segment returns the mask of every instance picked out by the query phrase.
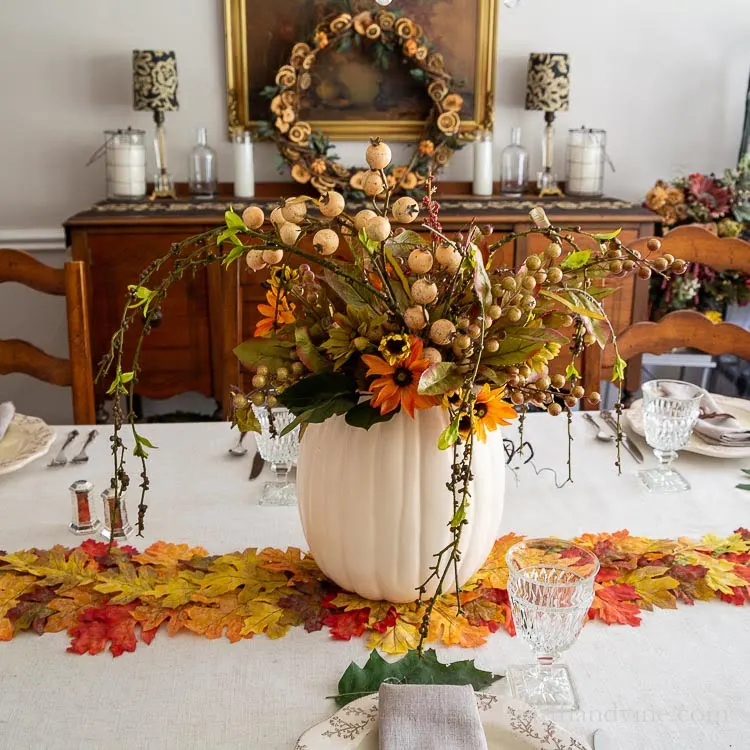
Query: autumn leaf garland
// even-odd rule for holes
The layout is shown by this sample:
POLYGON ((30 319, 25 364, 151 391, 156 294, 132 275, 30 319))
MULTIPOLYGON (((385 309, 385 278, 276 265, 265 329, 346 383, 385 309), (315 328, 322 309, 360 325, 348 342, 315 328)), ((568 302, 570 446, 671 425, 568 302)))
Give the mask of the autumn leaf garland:
MULTIPOLYGON (((226 637, 231 643, 258 635, 280 639, 293 627, 304 627, 309 633, 327 628, 334 639, 364 638, 366 647, 397 655, 416 648, 423 611, 419 605, 369 601, 343 591, 325 577, 312 558, 296 548, 248 550, 212 557, 203 548, 157 542, 140 554, 134 547, 111 547, 90 539, 77 548, 32 549, 0 556, 0 640, 8 640, 29 629, 39 634, 66 631, 71 638, 69 652, 97 654, 107 649, 115 656, 135 649, 139 640, 149 644, 163 625, 169 635, 185 630, 210 638, 226 637)), ((740 606, 750 601, 750 531, 741 528, 729 536, 706 535, 700 540, 633 537, 627 531, 581 536, 574 541, 594 551, 601 563, 589 617, 610 624, 639 625, 642 611, 716 599, 740 606)), ((497 540, 487 562, 460 594, 462 613, 457 615, 456 594, 442 595, 433 610, 428 641, 470 648, 486 643, 487 637, 501 628, 515 634, 508 598, 505 553, 521 537, 510 534, 497 540)))

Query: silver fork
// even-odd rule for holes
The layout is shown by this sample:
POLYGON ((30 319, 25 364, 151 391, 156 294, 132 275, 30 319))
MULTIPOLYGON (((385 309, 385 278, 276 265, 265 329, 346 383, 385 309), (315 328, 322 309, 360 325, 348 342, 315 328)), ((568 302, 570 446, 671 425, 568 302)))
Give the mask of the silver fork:
POLYGON ((64 442, 57 455, 48 465, 50 467, 55 467, 67 465, 68 460, 64 453, 68 447, 79 434, 78 430, 74 429, 69 432, 64 442))
POLYGON ((70 460, 74 464, 79 464, 87 462, 90 458, 86 455, 86 451, 90 444, 92 444, 98 434, 98 430, 94 429, 89 432, 86 440, 83 446, 77 455, 70 460))
POLYGON ((596 431, 596 438, 601 441, 606 442, 613 442, 616 436, 610 432, 603 429, 589 413, 584 411, 582 413, 584 418, 596 431))

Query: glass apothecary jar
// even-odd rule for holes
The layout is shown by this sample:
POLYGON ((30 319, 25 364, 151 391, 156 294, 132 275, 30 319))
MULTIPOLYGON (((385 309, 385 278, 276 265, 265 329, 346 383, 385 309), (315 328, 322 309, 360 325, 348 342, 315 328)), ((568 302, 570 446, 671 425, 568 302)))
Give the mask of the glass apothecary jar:
POLYGON ((522 195, 527 185, 528 175, 529 156, 528 152, 521 144, 521 129, 515 126, 511 131, 511 142, 501 153, 500 189, 502 194, 507 196, 518 197, 522 195))
POLYGON ((105 159, 106 193, 108 199, 117 200, 142 200, 146 194, 146 150, 144 141, 145 131, 129 128, 124 130, 120 129, 104 131, 105 139, 105 159))

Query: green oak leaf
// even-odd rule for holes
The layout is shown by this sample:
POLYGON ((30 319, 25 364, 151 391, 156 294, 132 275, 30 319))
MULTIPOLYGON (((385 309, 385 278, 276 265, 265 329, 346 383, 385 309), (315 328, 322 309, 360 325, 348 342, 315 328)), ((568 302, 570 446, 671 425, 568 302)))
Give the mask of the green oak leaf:
POLYGON ((342 707, 359 698, 375 693, 383 683, 424 685, 428 684, 449 685, 471 685, 474 690, 483 690, 504 676, 477 669, 473 660, 456 661, 450 664, 439 663, 435 650, 429 649, 420 657, 416 650, 410 651, 402 658, 394 662, 387 662, 375 649, 371 652, 368 660, 364 667, 359 667, 356 663, 352 662, 342 676, 338 684, 338 694, 332 697, 338 706, 342 707))

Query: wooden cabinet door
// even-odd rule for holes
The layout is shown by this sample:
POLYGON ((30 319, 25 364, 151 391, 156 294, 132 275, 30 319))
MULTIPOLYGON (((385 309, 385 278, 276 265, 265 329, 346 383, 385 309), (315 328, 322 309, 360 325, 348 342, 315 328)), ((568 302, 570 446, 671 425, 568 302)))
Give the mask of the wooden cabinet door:
MULTIPOLYGON (((189 391, 194 391, 210 397, 214 396, 208 274, 204 268, 195 273, 186 273, 183 279, 173 284, 162 306, 163 320, 146 338, 141 353, 141 374, 136 390, 139 395, 160 399, 189 391)), ((101 358, 109 349, 111 337, 119 326, 128 286, 137 282, 142 271, 154 260, 168 252, 171 243, 180 241, 200 230, 175 227, 134 228, 110 227, 75 230, 72 240, 76 257, 84 250, 89 267, 91 298, 90 307, 93 359, 96 369, 101 358)), ((126 335, 125 361, 130 361, 139 329, 134 327, 126 335)), ((109 383, 99 382, 96 387, 98 396, 102 398, 109 383)), ((166 275, 161 270, 148 285, 152 288, 166 275)))

